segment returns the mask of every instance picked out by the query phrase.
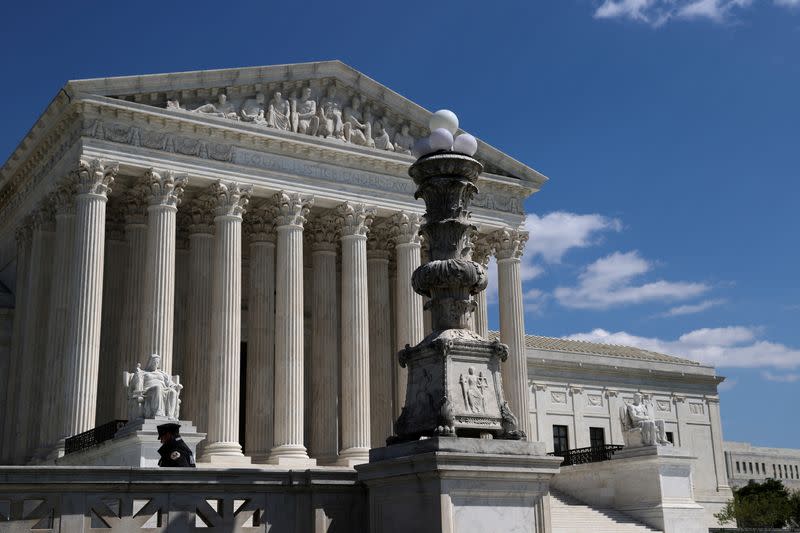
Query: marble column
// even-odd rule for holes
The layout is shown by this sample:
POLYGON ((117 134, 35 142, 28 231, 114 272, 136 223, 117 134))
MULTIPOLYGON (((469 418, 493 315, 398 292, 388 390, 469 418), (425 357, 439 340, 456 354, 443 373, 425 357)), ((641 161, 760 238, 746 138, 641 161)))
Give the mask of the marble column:
POLYGON ((610 440, 609 444, 620 445, 624 445, 624 438, 622 432, 622 427, 619 412, 623 403, 618 390, 610 389, 605 389, 605 395, 608 403, 610 426, 610 440))
POLYGON ((573 418, 573 448, 584 448, 590 446, 590 441, 588 427, 586 424, 584 415, 586 398, 583 387, 577 386, 570 386, 569 391, 572 398, 573 418))
POLYGON ((172 375, 173 328, 174 322, 175 273, 176 217, 178 204, 187 180, 186 175, 177 175, 169 171, 158 171, 151 168, 145 174, 144 179, 149 189, 148 204, 147 236, 143 307, 142 340, 143 357, 149 357, 151 353, 161 355, 161 369, 172 375))
POLYGON ((14 457, 16 432, 14 430, 22 413, 19 408, 20 390, 22 386, 22 369, 26 314, 30 258, 32 233, 30 216, 23 219, 15 234, 17 247, 15 301, 15 313, 12 334, 12 345, 10 355, 8 382, 5 400, 5 411, 3 419, 3 432, 2 436, 3 450, 2 458, 4 464, 15 464, 14 457))
POLYGON ((185 370, 187 347, 187 321, 189 278, 189 236, 188 231, 189 217, 185 210, 179 209, 176 219, 175 272, 175 295, 173 327, 174 331, 173 340, 173 354, 172 373, 181 377, 182 384, 186 376, 185 370))
POLYGON ((370 419, 370 365, 367 257, 367 234, 375 213, 375 209, 364 205, 347 202, 338 207, 336 212, 340 222, 342 255, 341 338, 341 414, 342 448, 339 454, 338 464, 352 467, 369 461, 369 450, 371 446, 370 419))
MULTIPOLYGON (((473 326, 473 330, 484 338, 488 338, 488 333, 489 329, 488 322, 488 314, 487 291, 482 291, 474 296, 476 303, 476 309, 472 316, 473 326)), ((472 256, 473 260, 481 264, 488 272, 489 259, 491 255, 491 246, 487 239, 486 235, 477 235, 475 241, 475 245, 472 256)))
POLYGON ((245 450, 254 462, 262 463, 267 461, 273 442, 275 396, 274 391, 275 306, 275 234, 272 214, 260 207, 248 211, 244 222, 249 241, 249 274, 247 335, 246 410, 246 425, 245 450))
POLYGON ((303 295, 303 226, 314 199, 295 193, 279 192, 272 199, 277 235, 276 268, 276 284, 275 411, 274 444, 269 461, 274 464, 293 466, 305 466, 314 465, 316 461, 309 459, 304 442, 304 338, 303 295))
POLYGON ((389 273, 390 241, 386 224, 370 228, 367 244, 367 261, 370 367, 370 409, 371 447, 382 447, 386 445, 386 439, 393 434, 393 398, 391 394, 393 387, 393 373, 395 362, 391 333, 392 321, 389 273))
POLYGON ((207 432, 208 408, 209 369, 211 357, 212 306, 211 302, 212 288, 212 266, 214 246, 214 213, 215 199, 209 195, 201 194, 186 205, 190 219, 188 228, 189 236, 189 280, 187 314, 187 356, 184 362, 184 370, 181 411, 183 417, 191 419, 200 432, 207 432))
POLYGON ((22 359, 21 378, 23 384, 20 390, 18 407, 20 416, 14 428, 15 434, 15 457, 17 462, 26 462, 34 456, 39 443, 39 429, 42 423, 40 418, 42 401, 42 382, 40 374, 45 362, 45 358, 49 309, 49 300, 53 260, 54 224, 54 210, 48 199, 42 201, 32 216, 32 237, 27 296, 28 302, 26 306, 24 339, 22 359))
MULTIPOLYGON (((74 247, 75 195, 76 189, 74 181, 68 179, 52 194, 55 212, 55 244, 53 261, 55 265, 63 265, 63 268, 53 268, 50 295, 50 318, 48 322, 46 360, 43 376, 43 402, 41 414, 43 420, 56 420, 60 415, 61 403, 64 392, 64 377, 66 370, 66 360, 63 356, 65 348, 72 275, 71 268, 73 264, 72 255, 74 247)), ((45 424, 41 442, 47 458, 52 459, 63 456, 63 441, 58 441, 60 430, 57 424, 45 424)))
MULTIPOLYGON (((411 277, 414 271, 421 263, 419 229, 422 217, 417 213, 400 212, 389 218, 392 229, 392 239, 395 244, 396 254, 396 342, 395 348, 398 352, 407 345, 414 346, 423 339, 423 311, 422 296, 415 292, 411 284, 411 277)), ((395 417, 399 416, 401 408, 405 405, 407 378, 406 369, 400 367, 395 357, 395 417)))
POLYGON ((71 270, 72 275, 67 340, 64 354, 67 359, 65 377, 64 406, 61 417, 63 423, 61 436, 67 437, 93 428, 95 424, 98 361, 99 357, 103 278, 105 218, 105 210, 108 191, 118 170, 118 165, 100 160, 94 160, 89 163, 82 161, 76 173, 77 185, 75 227, 75 238, 71 270))
POLYGON ((311 338, 311 395, 313 408, 311 412, 310 453, 318 463, 326 465, 335 463, 338 459, 339 445, 338 423, 339 419, 339 392, 340 316, 337 273, 338 234, 336 220, 330 213, 310 220, 305 230, 311 242, 312 268, 312 311, 311 324, 313 331, 311 338))
MULTIPOLYGON (((110 198, 106 210, 106 233, 102 317, 98 387, 98 398, 114 398, 122 386, 122 375, 117 373, 119 339, 123 307, 120 303, 120 295, 124 294, 126 266, 129 259, 127 245, 124 232, 124 216, 122 212, 119 198, 110 198)), ((96 419, 100 425, 115 419, 115 403, 111 401, 100 401, 97 405, 96 419)))
POLYGON ((215 217, 215 238, 212 277, 212 306, 210 376, 208 391, 209 402, 207 439, 199 462, 220 464, 248 464, 251 460, 243 455, 241 445, 238 441, 240 404, 241 308, 241 260, 242 216, 253 187, 245 187, 233 182, 225 184, 219 180, 212 188, 212 195, 216 198, 215 217))
POLYGON ((498 299, 500 306, 500 340, 509 347, 508 359, 502 364, 503 389, 512 411, 518 418, 519 428, 527 434, 530 430, 527 365, 525 349, 525 330, 521 273, 521 258, 524 246, 528 238, 527 232, 508 229, 495 231, 491 236, 498 266, 498 299))
MULTIPOLYGON (((122 308, 119 332, 119 344, 116 354, 116 368, 113 375, 122 376, 124 372, 133 372, 138 362, 145 363, 145 357, 142 347, 143 304, 144 292, 144 281, 147 253, 147 192, 142 183, 137 183, 130 190, 126 191, 120 200, 124 216, 125 224, 124 228, 128 251, 128 259, 125 274, 125 285, 121 300, 117 304, 122 308)), ((127 420, 128 401, 123 387, 115 387, 114 404, 114 417, 127 420)))

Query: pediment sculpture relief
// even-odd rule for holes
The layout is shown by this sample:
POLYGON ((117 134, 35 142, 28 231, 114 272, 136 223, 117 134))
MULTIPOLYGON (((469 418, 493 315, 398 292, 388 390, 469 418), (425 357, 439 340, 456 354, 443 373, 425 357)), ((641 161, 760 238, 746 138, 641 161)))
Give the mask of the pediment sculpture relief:
POLYGON ((177 97, 167 99, 166 109, 208 115, 306 135, 337 140, 346 143, 409 155, 416 138, 410 133, 412 127, 408 122, 392 117, 377 103, 369 102, 360 94, 342 95, 335 83, 331 83, 321 89, 319 96, 314 96, 314 90, 308 85, 295 89, 286 97, 280 87, 267 92, 260 90, 244 98, 229 99, 226 93, 220 92, 213 101, 181 103, 177 97))
POLYGON ((635 392, 632 403, 625 402, 620 408, 620 415, 625 446, 629 448, 647 446, 671 446, 672 444, 667 440, 664 420, 657 420, 651 413, 648 405, 644 403, 642 394, 635 392))
POLYGON ((160 368, 161 358, 158 354, 152 354, 149 358, 147 365, 144 370, 139 363, 133 373, 123 372, 123 382, 128 398, 128 416, 129 420, 144 418, 149 419, 160 417, 178 420, 180 412, 180 403, 179 396, 183 387, 180 383, 179 376, 171 376, 160 368))

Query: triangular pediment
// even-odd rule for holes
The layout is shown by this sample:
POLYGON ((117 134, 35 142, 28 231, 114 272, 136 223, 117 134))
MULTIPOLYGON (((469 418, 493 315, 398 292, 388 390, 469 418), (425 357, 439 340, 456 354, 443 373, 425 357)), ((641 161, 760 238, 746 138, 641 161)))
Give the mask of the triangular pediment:
MULTIPOLYGON (((161 109, 166 116, 226 123, 230 126, 240 125, 247 129, 257 128, 283 135, 305 135, 396 154, 408 154, 413 141, 429 133, 426 125, 431 112, 339 61, 309 63, 80 80, 68 82, 66 90, 75 96, 90 95, 116 99, 161 109)), ((547 180, 543 175, 480 140, 477 157, 484 162, 486 172, 519 179, 534 191, 547 180)))

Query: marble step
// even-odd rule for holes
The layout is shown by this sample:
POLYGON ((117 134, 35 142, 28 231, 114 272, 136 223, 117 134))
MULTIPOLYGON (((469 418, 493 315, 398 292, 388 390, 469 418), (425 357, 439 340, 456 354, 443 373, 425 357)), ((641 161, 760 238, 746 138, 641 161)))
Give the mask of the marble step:
POLYGON ((638 522, 633 518, 613 509, 606 509, 594 508, 562 493, 551 491, 551 513, 553 533, 656 533, 658 531, 638 522))

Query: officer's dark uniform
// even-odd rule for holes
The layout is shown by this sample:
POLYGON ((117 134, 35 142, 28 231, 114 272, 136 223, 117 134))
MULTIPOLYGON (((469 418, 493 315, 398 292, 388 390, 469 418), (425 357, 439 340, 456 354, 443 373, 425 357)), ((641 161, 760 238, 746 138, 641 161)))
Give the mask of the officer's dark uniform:
POLYGON ((179 424, 170 423, 157 426, 159 438, 166 432, 173 432, 173 439, 159 448, 158 452, 161 457, 158 463, 158 467, 195 467, 195 461, 192 453, 190 449, 179 435, 179 424))

